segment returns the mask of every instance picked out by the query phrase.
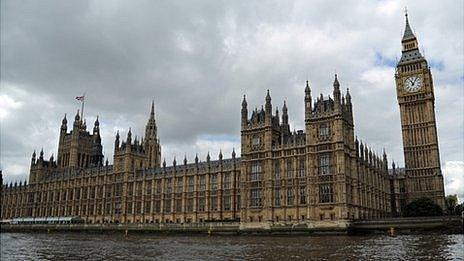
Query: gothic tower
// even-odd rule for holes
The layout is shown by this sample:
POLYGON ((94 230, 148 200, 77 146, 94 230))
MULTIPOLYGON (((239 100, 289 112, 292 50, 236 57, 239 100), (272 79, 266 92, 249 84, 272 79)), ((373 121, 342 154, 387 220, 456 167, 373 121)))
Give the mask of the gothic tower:
POLYGON ((432 199, 441 206, 444 207, 444 194, 443 177, 441 171, 437 132, 435 115, 434 92, 431 71, 426 59, 422 55, 419 49, 417 39, 410 27, 407 14, 404 34, 402 40, 402 55, 400 60, 397 65, 395 74, 397 97, 400 109, 404 153, 405 165, 405 173, 407 177, 406 196, 408 202, 418 198, 427 197, 432 199))
POLYGON ((146 126, 145 133, 145 143, 143 144, 148 157, 148 162, 147 167, 154 168, 161 166, 160 162, 161 154, 161 148, 159 144, 159 140, 157 136, 157 127, 155 117, 154 104, 154 100, 151 106, 151 110, 149 119, 146 126))

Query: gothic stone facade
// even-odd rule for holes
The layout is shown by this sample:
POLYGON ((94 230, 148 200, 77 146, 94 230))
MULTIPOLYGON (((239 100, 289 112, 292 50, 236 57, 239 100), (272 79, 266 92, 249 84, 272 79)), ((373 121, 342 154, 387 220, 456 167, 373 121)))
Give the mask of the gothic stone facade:
POLYGON ((57 159, 45 160, 43 150, 39 155, 33 154, 29 182, 2 185, 1 219, 20 217, 80 216, 90 223, 183 223, 213 221, 241 221, 243 225, 279 222, 317 224, 338 224, 352 220, 379 218, 400 215, 405 204, 418 197, 429 196, 442 205, 443 195, 443 181, 441 176, 433 101, 433 88, 430 71, 425 60, 420 54, 407 20, 405 34, 403 56, 398 65, 396 76, 402 124, 406 169, 388 169, 387 155, 378 156, 373 150, 354 136, 353 106, 349 89, 342 95, 339 82, 335 74, 332 97, 322 95, 313 101, 309 84, 304 88, 305 129, 292 132, 289 123, 287 105, 284 101, 281 117, 277 108, 274 114, 269 90, 261 109, 249 112, 246 97, 242 100, 241 121, 241 158, 237 158, 234 150, 229 159, 224 159, 221 151, 217 160, 212 160, 208 152, 205 162, 196 157, 192 164, 185 159, 179 164, 174 160, 171 166, 161 163, 161 147, 159 142, 153 103, 143 139, 132 139, 131 130, 122 142, 118 132, 115 137, 113 166, 103 159, 98 117, 95 122, 92 134, 86 130, 86 123, 77 112, 71 132, 67 133, 67 118, 63 119, 59 139, 57 159), (424 87, 417 89, 409 83, 411 75, 422 79, 424 87))

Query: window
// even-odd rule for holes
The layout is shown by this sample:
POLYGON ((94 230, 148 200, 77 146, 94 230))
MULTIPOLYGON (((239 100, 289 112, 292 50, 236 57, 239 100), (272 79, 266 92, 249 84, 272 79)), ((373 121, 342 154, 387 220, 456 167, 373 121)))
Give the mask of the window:
POLYGON ((329 135, 329 127, 325 124, 323 124, 319 126, 319 138, 320 140, 324 140, 328 139, 329 135))
POLYGON ((194 190, 194 178, 195 177, 191 176, 189 177, 188 178, 188 192, 193 192, 194 190))
POLYGON ((319 187, 319 202, 322 203, 329 203, 333 202, 332 185, 330 184, 321 184, 319 187))
POLYGON ((154 203, 154 212, 158 213, 161 211, 160 204, 161 206, 161 202, 160 200, 156 200, 154 203))
POLYGON ((165 200, 164 201, 164 212, 166 213, 170 213, 171 211, 171 199, 167 199, 165 200))
POLYGON ((292 161, 293 160, 289 159, 287 161, 287 178, 292 178, 293 174, 293 170, 292 161))
POLYGON ((153 182, 149 181, 144 185, 146 185, 145 192, 146 190, 146 195, 150 195, 152 190, 152 183, 153 182))
POLYGON ((262 168, 259 162, 255 162, 257 163, 253 163, 251 167, 251 181, 257 181, 261 180, 261 174, 262 168))
POLYGON ((205 198, 199 198, 198 201, 198 211, 204 211, 205 209, 205 198))
POLYGON ((287 206, 293 205, 294 198, 293 191, 291 188, 287 188, 287 206))
POLYGON ((278 160, 277 159, 274 163, 274 174, 275 180, 279 180, 280 178, 280 161, 278 160))
POLYGON ((186 211, 191 212, 193 211, 193 198, 188 198, 190 199, 187 199, 186 211))
POLYGON ((182 213, 182 199, 177 199, 175 203, 176 205, 176 212, 180 213, 181 211, 182 213))
POLYGON ((326 154, 319 157, 319 173, 322 175, 330 175, 330 155, 326 154))
POLYGON ((148 201, 147 201, 143 204, 145 204, 144 208, 144 212, 145 214, 150 213, 151 213, 151 205, 150 203, 152 202, 148 201))
POLYGON ((176 193, 182 193, 183 191, 183 178, 177 178, 176 185, 176 193))
POLYGON ((211 177, 211 189, 213 190, 217 190, 218 184, 218 178, 217 180, 218 175, 217 174, 213 174, 211 177))
POLYGON ((281 202, 280 204, 280 188, 279 190, 278 188, 274 190, 274 204, 276 207, 280 206, 281 202))
POLYGON ((211 211, 217 211, 217 197, 211 197, 211 211))
POLYGON ((199 190, 202 191, 206 190, 206 179, 205 175, 201 175, 203 176, 200 176, 199 183, 199 190))
POLYGON ((223 199, 223 207, 225 211, 227 211, 231 209, 231 196, 225 196, 223 199))
POLYGON ((307 203, 306 198, 307 193, 306 192, 306 187, 300 187, 300 204, 305 204, 307 203))
POLYGON ((261 190, 259 189, 252 189, 251 192, 251 207, 257 207, 261 206, 261 190))
POLYGON ((252 140, 252 149, 258 149, 260 147, 261 141, 260 137, 253 137, 252 140))
POLYGON ((165 187, 165 193, 171 193, 172 191, 172 182, 171 178, 170 178, 166 180, 165 187))
POLYGON ((306 173, 305 172, 305 158, 303 157, 301 157, 299 161, 299 177, 305 177, 306 173))
POLYGON ((230 173, 226 173, 225 175, 224 173, 224 183, 223 185, 224 189, 229 189, 231 186, 230 177, 230 173))

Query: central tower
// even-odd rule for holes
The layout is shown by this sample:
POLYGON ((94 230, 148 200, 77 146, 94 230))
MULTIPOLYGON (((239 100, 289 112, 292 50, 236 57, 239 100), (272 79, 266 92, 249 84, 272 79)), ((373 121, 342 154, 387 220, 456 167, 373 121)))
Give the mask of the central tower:
POLYGON ((397 65, 395 74, 397 97, 400 109, 405 165, 405 173, 407 178, 406 191, 407 202, 424 197, 430 198, 443 208, 444 206, 444 194, 443 177, 441 171, 437 132, 435 115, 434 92, 432 75, 426 59, 422 55, 419 50, 417 39, 410 27, 407 14, 404 34, 402 40, 402 55, 400 60, 397 65))

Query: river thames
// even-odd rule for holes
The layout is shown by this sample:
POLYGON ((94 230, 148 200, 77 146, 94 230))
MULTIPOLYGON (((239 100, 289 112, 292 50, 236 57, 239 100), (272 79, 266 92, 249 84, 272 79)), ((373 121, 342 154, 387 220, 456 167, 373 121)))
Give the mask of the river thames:
POLYGON ((463 260, 464 252, 464 244, 463 235, 400 235, 396 237, 391 237, 380 235, 358 236, 249 236, 227 236, 179 235, 173 236, 146 234, 136 234, 125 236, 121 234, 100 234, 68 233, 38 234, 20 233, 1 233, 1 260, 463 260))

